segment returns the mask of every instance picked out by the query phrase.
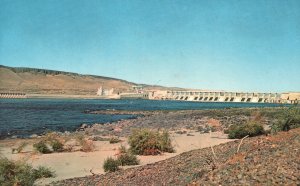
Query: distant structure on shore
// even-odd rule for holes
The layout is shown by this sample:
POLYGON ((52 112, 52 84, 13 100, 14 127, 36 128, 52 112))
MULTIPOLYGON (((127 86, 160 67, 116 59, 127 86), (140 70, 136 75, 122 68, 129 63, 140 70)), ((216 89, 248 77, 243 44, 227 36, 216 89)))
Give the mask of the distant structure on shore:
POLYGON ((137 86, 132 86, 132 91, 124 93, 121 93, 120 95, 120 99, 149 99, 149 93, 146 91, 145 91, 143 86, 141 85, 135 85, 137 86))
POLYGON ((292 104, 299 103, 300 97, 300 92, 278 93, 268 93, 246 92, 236 92, 214 91, 167 91, 165 95, 161 96, 160 100, 161 99, 174 100, 188 101, 211 102, 238 102, 261 103, 285 103, 292 104))
POLYGON ((1 93, 0 94, 0 98, 27 98, 26 94, 24 93, 9 92, 3 92, 1 93))
POLYGON ((120 93, 119 96, 120 99, 145 99, 168 100, 188 101, 203 102, 239 102, 244 103, 242 102, 255 103, 282 103, 291 104, 300 103, 300 92, 278 93, 269 93, 247 92, 235 92, 217 91, 183 90, 179 91, 163 90, 145 90, 143 86, 138 85, 132 87, 133 92, 120 93))
POLYGON ((97 91, 97 95, 100 96, 108 96, 113 95, 114 89, 113 88, 109 89, 104 89, 102 88, 104 87, 100 86, 97 91))

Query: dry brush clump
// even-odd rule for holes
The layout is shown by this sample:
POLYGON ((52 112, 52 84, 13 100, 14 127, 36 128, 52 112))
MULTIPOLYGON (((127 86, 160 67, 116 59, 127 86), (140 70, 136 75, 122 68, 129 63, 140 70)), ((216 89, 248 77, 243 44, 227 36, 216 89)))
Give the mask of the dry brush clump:
POLYGON ((290 129, 299 128, 300 126, 300 107, 296 105, 289 108, 284 109, 280 114, 278 117, 278 121, 274 123, 271 127, 271 131, 272 133, 276 133, 280 131, 289 131, 290 129))
POLYGON ((114 172, 118 170, 119 170, 119 166, 125 166, 138 165, 140 164, 140 160, 138 159, 136 155, 132 154, 131 152, 127 150, 125 146, 122 145, 119 149, 118 151, 117 158, 115 159, 111 157, 108 157, 104 162, 104 163, 103 167, 105 172, 114 172))
POLYGON ((136 155, 132 154, 132 152, 128 151, 125 146, 121 145, 118 151, 120 152, 117 155, 117 160, 118 160, 120 165, 122 166, 131 165, 138 165, 140 164, 140 160, 138 159, 136 155))
POLYGON ((33 168, 32 166, 28 164, 23 161, 13 161, 6 158, 0 157, 0 185, 3 186, 27 186, 34 185, 34 183, 37 179, 42 178, 54 177, 55 173, 48 168, 44 167, 33 168))
POLYGON ((12 148, 12 153, 21 153, 28 144, 28 142, 24 141, 19 144, 18 145, 16 148, 12 148))
POLYGON ((64 147, 65 139, 64 139, 60 136, 57 134, 53 132, 50 132, 45 135, 43 139, 38 142, 34 144, 33 145, 34 149, 39 152, 45 154, 55 152, 62 152, 65 150, 64 147))
POLYGON ((144 155, 156 155, 161 153, 162 152, 174 152, 174 149, 171 143, 171 140, 168 132, 164 131, 163 132, 147 129, 134 129, 128 139, 128 142, 130 146, 130 150, 133 154, 144 155))
POLYGON ((75 136, 75 138, 77 142, 81 147, 81 149, 80 150, 84 152, 91 152, 95 150, 95 145, 93 141, 89 139, 85 139, 87 138, 82 134, 77 134, 79 135, 75 136))
POLYGON ((33 145, 34 149, 39 152, 43 154, 47 154, 52 152, 49 147, 48 142, 44 140, 42 140, 34 144, 33 145))
MULTIPOLYGON (((244 124, 238 125, 231 125, 226 131, 227 134, 228 132, 228 137, 231 138, 242 138, 248 135, 250 137, 269 133, 270 131, 265 131, 263 127, 263 120, 264 122, 263 115, 259 112, 256 112, 252 113, 250 121, 244 124)), ((292 129, 300 127, 300 107, 298 106, 293 106, 291 107, 278 110, 274 116, 276 120, 276 122, 271 125, 271 129, 271 133, 276 133, 280 131, 288 131, 292 129)))
POLYGON ((254 121, 250 121, 244 124, 238 125, 231 125, 227 131, 226 131, 228 134, 228 138, 232 139, 236 139, 236 138, 240 139, 246 136, 252 137, 255 136, 261 135, 265 133, 264 129, 261 123, 259 123, 254 121))
POLYGON ((109 158, 105 159, 103 166, 103 168, 105 172, 114 172, 118 170, 119 170, 119 161, 111 157, 107 157, 109 158))
POLYGON ((89 139, 86 138, 84 134, 79 133, 66 137, 57 135, 59 134, 53 133, 47 133, 43 139, 33 145, 34 149, 39 152, 44 154, 48 153, 57 152, 71 152, 76 151, 91 152, 95 150, 95 146, 93 141, 89 139))

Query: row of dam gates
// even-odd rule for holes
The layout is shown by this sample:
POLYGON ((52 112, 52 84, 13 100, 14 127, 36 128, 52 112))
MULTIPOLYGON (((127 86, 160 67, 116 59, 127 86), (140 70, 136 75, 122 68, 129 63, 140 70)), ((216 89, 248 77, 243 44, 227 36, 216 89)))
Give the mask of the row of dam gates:
POLYGON ((190 101, 211 102, 241 102, 262 103, 283 103, 282 99, 281 98, 281 94, 277 93, 256 93, 234 92, 216 92, 194 91, 167 91, 167 94, 165 95, 165 99, 174 100, 190 101))

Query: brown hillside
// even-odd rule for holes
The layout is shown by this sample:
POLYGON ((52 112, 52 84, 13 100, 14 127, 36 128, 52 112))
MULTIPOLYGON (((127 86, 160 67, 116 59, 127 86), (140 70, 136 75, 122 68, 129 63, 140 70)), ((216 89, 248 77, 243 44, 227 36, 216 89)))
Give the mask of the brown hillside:
POLYGON ((67 94, 90 95, 95 95, 98 88, 101 86, 106 89, 110 88, 114 88, 116 92, 129 90, 135 84, 127 81, 117 79, 98 76, 87 75, 83 75, 72 73, 39 69, 19 68, 15 68, 0 66, 0 92, 22 92, 27 93, 50 94, 67 94))

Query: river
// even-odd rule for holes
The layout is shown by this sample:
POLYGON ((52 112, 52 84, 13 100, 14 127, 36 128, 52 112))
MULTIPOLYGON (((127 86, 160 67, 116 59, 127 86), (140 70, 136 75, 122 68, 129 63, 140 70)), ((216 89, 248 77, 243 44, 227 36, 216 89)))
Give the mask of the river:
POLYGON ((86 110, 150 110, 190 110, 213 109, 231 108, 236 107, 242 108, 257 107, 276 107, 283 106, 279 104, 257 103, 231 103, 209 102, 193 102, 181 101, 159 100, 111 100, 89 99, 0 99, 0 139, 14 136, 15 137, 27 137, 33 134, 42 134, 47 131, 75 131, 80 125, 85 124, 104 123, 117 121, 123 119, 135 118, 135 115, 125 115, 89 114, 83 112, 86 110))

